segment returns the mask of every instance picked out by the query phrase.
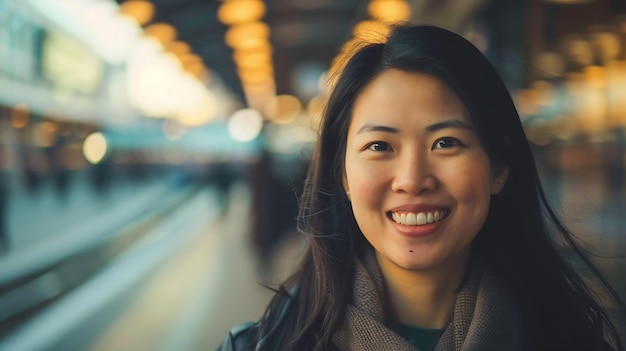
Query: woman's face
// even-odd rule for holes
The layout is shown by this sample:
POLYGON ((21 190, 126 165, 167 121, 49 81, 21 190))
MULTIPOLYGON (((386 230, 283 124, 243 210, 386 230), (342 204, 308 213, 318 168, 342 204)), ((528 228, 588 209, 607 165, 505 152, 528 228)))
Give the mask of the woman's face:
POLYGON ((428 270, 459 262, 467 256, 470 244, 485 221, 490 203, 490 196, 500 191, 505 180, 506 172, 494 173, 463 103, 443 82, 429 75, 392 69, 385 71, 368 84, 356 99, 348 132, 345 162, 344 186, 349 195, 355 217, 361 231, 376 251, 379 263, 390 263, 408 270, 428 270))

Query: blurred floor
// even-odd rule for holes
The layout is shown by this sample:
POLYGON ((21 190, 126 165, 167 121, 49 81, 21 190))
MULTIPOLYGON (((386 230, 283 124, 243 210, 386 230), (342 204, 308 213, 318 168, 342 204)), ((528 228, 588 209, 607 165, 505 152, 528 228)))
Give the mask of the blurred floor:
POLYGON ((299 247, 296 241, 287 242, 278 253, 271 272, 261 272, 254 251, 249 244, 249 215, 250 195, 246 187, 238 186, 232 189, 228 207, 215 222, 201 228, 163 267, 146 286, 134 305, 127 310, 114 325, 103 334, 89 349, 94 351, 121 350, 133 345, 132 350, 213 350, 233 326, 245 321, 258 319, 272 295, 270 290, 260 285, 261 279, 269 273, 273 281, 278 281, 293 263, 299 247))

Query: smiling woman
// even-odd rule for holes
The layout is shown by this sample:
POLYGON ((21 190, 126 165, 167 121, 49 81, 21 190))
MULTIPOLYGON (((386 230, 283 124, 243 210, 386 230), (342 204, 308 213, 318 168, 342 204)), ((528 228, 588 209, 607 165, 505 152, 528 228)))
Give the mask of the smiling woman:
POLYGON ((626 313, 623 302, 581 251, 546 201, 528 143, 508 91, 486 58, 464 38, 435 26, 396 26, 385 43, 367 45, 355 53, 340 74, 325 111, 318 148, 311 165, 300 210, 301 230, 309 236, 300 267, 280 288, 260 321, 235 328, 226 338, 219 350, 561 350, 604 350, 621 349, 620 341, 611 319, 589 291, 587 277, 580 277, 561 255, 559 246, 562 242, 589 267, 617 307, 626 313), (559 233, 562 239, 558 245, 552 234, 559 233))

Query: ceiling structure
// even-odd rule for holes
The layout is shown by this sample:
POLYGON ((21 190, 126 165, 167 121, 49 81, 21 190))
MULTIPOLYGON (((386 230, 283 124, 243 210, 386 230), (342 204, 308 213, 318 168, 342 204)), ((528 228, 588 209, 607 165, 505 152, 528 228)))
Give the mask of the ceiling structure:
MULTIPOLYGON (((276 94, 293 94, 302 99, 310 98, 306 92, 298 91, 297 74, 319 70, 326 70, 344 42, 351 38, 354 26, 360 21, 370 18, 367 10, 368 0, 264 0, 266 10, 262 20, 269 26, 276 94)), ((217 13, 225 1, 205 0, 151 0, 154 5, 155 13, 150 23, 167 23, 173 25, 177 32, 177 40, 188 43, 194 53, 201 57, 205 65, 211 72, 215 72, 230 91, 245 101, 242 86, 233 57, 233 51, 226 43, 224 38, 229 27, 219 21, 217 13)), ((429 23, 459 30, 488 0, 408 0, 411 10, 410 21, 416 23, 429 23)), ((120 3, 134 0, 116 0, 120 3)))

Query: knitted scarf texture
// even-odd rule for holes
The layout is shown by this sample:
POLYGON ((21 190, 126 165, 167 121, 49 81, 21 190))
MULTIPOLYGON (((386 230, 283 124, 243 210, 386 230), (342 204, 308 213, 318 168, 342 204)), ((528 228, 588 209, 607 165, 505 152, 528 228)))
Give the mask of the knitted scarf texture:
MULTIPOLYGON (((523 332, 520 314, 517 306, 513 300, 495 280, 492 276, 473 265, 474 266, 457 296, 453 316, 437 345, 435 351, 523 351, 523 332)), ((357 260, 353 289, 353 303, 347 306, 346 320, 342 328, 333 336, 333 342, 340 350, 377 351, 385 350, 404 351, 416 351, 416 348, 386 325, 384 283, 374 253, 370 250, 362 260, 357 260)))

